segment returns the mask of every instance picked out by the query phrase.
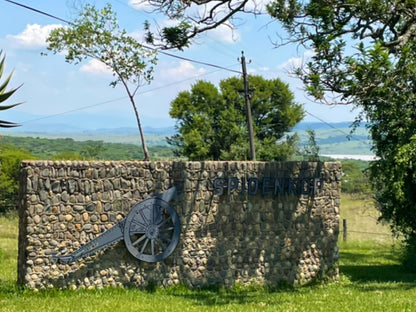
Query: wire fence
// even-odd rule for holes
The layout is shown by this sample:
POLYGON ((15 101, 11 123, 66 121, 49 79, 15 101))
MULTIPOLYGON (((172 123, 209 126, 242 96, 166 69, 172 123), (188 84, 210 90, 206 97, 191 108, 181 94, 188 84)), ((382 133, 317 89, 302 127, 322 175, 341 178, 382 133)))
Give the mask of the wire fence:
POLYGON ((385 242, 389 242, 396 243, 400 241, 400 238, 395 235, 391 232, 386 230, 384 232, 360 231, 362 230, 349 229, 349 224, 347 219, 343 219, 339 234, 342 241, 346 242, 350 240, 355 241, 359 240, 360 241, 368 241, 385 242))

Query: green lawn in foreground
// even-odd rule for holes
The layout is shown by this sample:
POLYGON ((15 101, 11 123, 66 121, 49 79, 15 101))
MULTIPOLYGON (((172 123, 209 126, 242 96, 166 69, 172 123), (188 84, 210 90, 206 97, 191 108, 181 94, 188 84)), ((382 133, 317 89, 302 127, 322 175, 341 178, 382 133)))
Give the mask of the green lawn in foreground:
POLYGON ((166 289, 141 290, 133 289, 110 289, 91 291, 65 291, 51 290, 37 292, 19 289, 15 284, 16 276, 17 241, 17 218, 0 217, 0 311, 58 311, 62 312, 71 311, 124 311, 181 311, 289 311, 331 311, 372 311, 395 312, 416 311, 416 274, 404 273, 398 263, 399 246, 369 242, 349 242, 340 244, 340 268, 341 276, 339 282, 325 285, 314 285, 298 288, 265 289, 260 287, 243 287, 237 286, 231 289, 191 290, 181 287, 166 289))

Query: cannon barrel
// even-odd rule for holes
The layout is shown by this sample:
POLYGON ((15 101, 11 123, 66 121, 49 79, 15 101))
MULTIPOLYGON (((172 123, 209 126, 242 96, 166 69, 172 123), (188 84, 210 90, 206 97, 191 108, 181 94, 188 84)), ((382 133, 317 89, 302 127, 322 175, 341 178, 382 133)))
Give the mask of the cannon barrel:
POLYGON ((155 262, 162 261, 172 253, 178 244, 180 235, 180 223, 179 218, 174 208, 167 203, 178 195, 177 187, 173 186, 164 192, 142 201, 134 205, 126 217, 117 223, 112 227, 71 254, 63 255, 52 254, 51 261, 67 264, 77 261, 79 259, 89 256, 114 244, 119 241, 124 240, 126 246, 129 252, 135 257, 140 260, 148 262, 155 262))

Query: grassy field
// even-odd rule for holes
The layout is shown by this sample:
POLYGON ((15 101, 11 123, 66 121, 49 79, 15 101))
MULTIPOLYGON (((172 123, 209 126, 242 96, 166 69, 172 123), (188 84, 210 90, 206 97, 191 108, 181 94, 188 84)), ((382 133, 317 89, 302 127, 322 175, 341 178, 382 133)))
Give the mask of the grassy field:
MULTIPOLYGON (((347 220, 347 239, 354 241, 371 241, 377 243, 394 243, 395 241, 391 233, 389 225, 378 221, 380 215, 379 211, 374 208, 374 203, 373 199, 359 195, 343 194, 341 199, 340 216, 340 230, 343 231, 342 222, 343 218, 347 220)), ((343 235, 341 232, 341 238, 343 235)))
MULTIPOLYGON (((358 198, 344 196, 341 203, 341 215, 348 219, 351 232, 355 228, 354 221, 365 222, 365 232, 375 233, 379 231, 379 235, 372 234, 367 237, 356 235, 347 242, 340 242, 340 281, 336 283, 314 285, 298 288, 278 288, 246 287, 236 286, 231 289, 189 290, 183 287, 141 290, 133 289, 111 289, 88 291, 64 291, 52 290, 36 292, 21 289, 16 286, 17 230, 17 218, 0 216, 0 311, 57 311, 61 312, 72 311, 174 311, 247 311, 309 311, 372 311, 395 312, 416 311, 416 274, 405 273, 399 265, 400 246, 397 242, 393 246, 391 238, 379 240, 379 237, 387 237, 388 228, 377 223, 374 217, 375 212, 370 203, 358 198), (352 218, 358 213, 357 219, 352 218)), ((362 222, 356 227, 363 233, 362 222)))

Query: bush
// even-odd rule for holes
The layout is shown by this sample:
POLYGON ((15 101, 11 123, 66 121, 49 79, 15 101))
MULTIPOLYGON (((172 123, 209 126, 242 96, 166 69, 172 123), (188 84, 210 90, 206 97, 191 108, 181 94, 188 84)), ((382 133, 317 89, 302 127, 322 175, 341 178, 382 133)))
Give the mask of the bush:
POLYGON ((416 273, 416 237, 411 237, 406 240, 405 244, 405 248, 402 255, 402 261, 403 265, 408 272, 416 273))
POLYGON ((0 210, 0 214, 11 210, 15 210, 17 206, 18 193, 19 187, 19 180, 20 164, 22 160, 27 159, 33 159, 33 157, 27 150, 19 149, 13 146, 9 145, 7 146, 3 146, 0 150, 0 210))
POLYGON ((341 187, 342 192, 349 193, 356 193, 367 194, 371 193, 371 186, 368 177, 366 173, 366 169, 368 165, 368 162, 349 160, 342 162, 343 173, 344 173, 342 180, 341 187))

